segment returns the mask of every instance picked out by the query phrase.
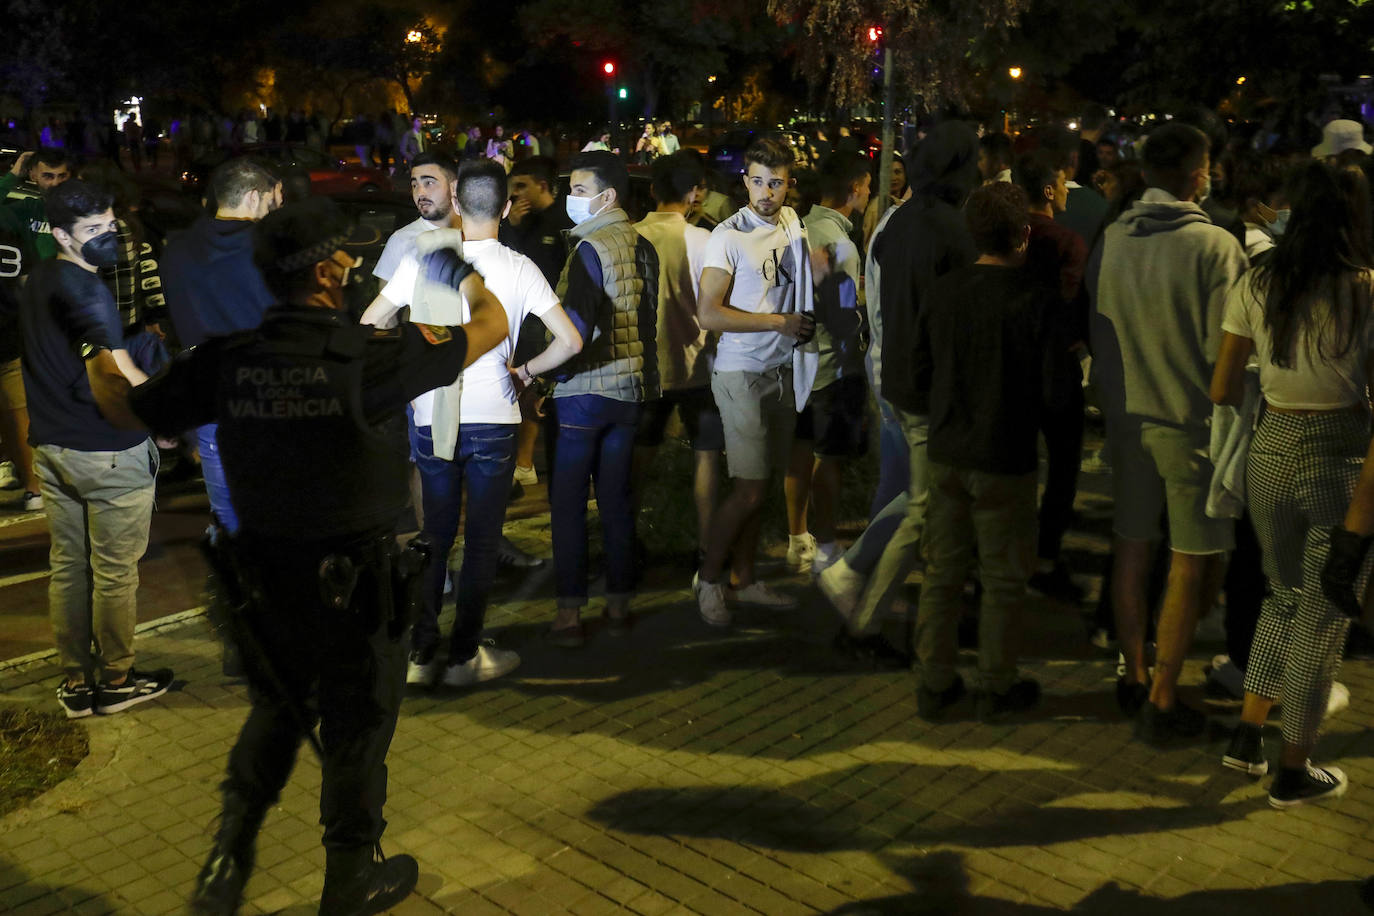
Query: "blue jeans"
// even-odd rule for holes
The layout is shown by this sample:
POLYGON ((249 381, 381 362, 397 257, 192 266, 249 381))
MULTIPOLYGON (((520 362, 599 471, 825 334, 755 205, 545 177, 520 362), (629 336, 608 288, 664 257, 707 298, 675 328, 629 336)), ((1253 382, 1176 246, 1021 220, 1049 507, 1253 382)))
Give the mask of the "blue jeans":
POLYGON ((420 472, 425 532, 433 541, 434 556, 426 574, 423 604, 412 635, 412 650, 427 655, 439 641, 438 618, 442 603, 448 555, 456 537, 463 501, 463 485, 466 481, 467 503, 463 562, 457 584, 457 613, 450 641, 449 664, 466 661, 477 652, 489 593, 499 559, 497 550, 513 475, 517 424, 462 424, 454 461, 434 457, 431 426, 411 427, 411 445, 420 472))
POLYGON ((217 424, 210 423, 196 429, 196 438, 201 461, 201 471, 212 511, 220 523, 229 534, 236 534, 239 528, 239 522, 233 506, 217 443, 217 424))
POLYGON ((878 396, 877 401, 881 418, 879 440, 880 455, 879 478, 870 507, 869 518, 874 520, 897 497, 905 493, 910 480, 909 457, 909 447, 894 409, 888 402, 878 396))
POLYGON ((588 538, 586 524, 589 481, 594 477, 607 565, 606 592, 608 598, 629 597, 635 586, 635 524, 632 510, 630 476, 634 439, 642 404, 593 395, 579 395, 553 399, 552 420, 557 429, 552 441, 550 493, 556 590, 559 607, 582 607, 587 601, 588 538))

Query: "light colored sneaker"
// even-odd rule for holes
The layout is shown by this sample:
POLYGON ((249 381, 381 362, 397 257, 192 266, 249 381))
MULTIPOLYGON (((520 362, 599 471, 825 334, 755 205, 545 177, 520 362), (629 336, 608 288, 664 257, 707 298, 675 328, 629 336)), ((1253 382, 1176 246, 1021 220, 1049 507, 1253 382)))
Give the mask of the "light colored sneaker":
POLYGON ((538 479, 536 471, 534 467, 522 467, 516 464, 513 477, 513 481, 523 486, 531 486, 538 483, 538 479))
POLYGON ((845 621, 852 617, 862 597, 866 582, 866 578, 853 570, 842 557, 818 574, 817 582, 820 590, 845 621))
POLYGON ((798 605, 797 599, 776 591, 762 582, 757 581, 745 587, 737 590, 730 590, 729 598, 743 604, 776 610, 786 610, 795 609, 798 605))
POLYGON ((0 464, 0 489, 7 490, 17 489, 21 484, 17 476, 15 466, 12 461, 2 461, 0 464))
POLYGON ((810 568, 816 551, 816 541, 810 533, 796 536, 789 536, 789 544, 786 557, 786 566, 793 571, 805 571, 810 568))
POLYGON ((492 640, 483 640, 473 657, 465 662, 450 664, 443 670, 442 683, 450 687, 461 687, 495 679, 507 674, 516 669, 520 663, 520 656, 514 651, 498 648, 492 640))
POLYGON ((407 666, 406 685, 413 687, 432 687, 440 675, 441 664, 432 650, 427 658, 420 653, 412 651, 408 657, 407 666))
POLYGON ((1207 677, 1208 694, 1212 696, 1223 696, 1236 700, 1244 700, 1244 672, 1233 663, 1228 655, 1222 654, 1214 657, 1207 677))
POLYGON ((517 568, 534 568, 543 566, 546 561, 542 558, 534 556, 526 552, 517 546, 503 534, 499 540, 497 549, 498 559, 501 565, 517 568))
POLYGON ((24 511, 30 512, 39 511, 44 508, 44 501, 42 495, 34 492, 26 491, 23 496, 23 505, 24 511))
POLYGON ((1350 693, 1347 687, 1339 682, 1332 682, 1325 715, 1329 717, 1337 714, 1348 708, 1350 703, 1350 693))
POLYGON ((818 544, 811 562, 811 575, 816 578, 827 569, 831 567, 843 557, 845 551, 832 541, 828 550, 818 544))
POLYGON ((720 584, 701 581, 698 574, 694 574, 692 584, 694 594, 697 600, 701 617, 707 624, 717 627, 728 627, 732 621, 732 614, 725 604, 724 589, 720 584))

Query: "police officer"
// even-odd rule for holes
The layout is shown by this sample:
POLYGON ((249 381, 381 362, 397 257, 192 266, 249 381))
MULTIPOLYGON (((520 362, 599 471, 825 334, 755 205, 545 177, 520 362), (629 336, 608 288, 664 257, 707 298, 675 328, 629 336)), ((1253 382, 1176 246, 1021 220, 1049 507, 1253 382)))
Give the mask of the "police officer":
POLYGON ((321 721, 321 809, 327 865, 320 914, 375 914, 405 898, 417 883, 418 865, 410 855, 382 857, 378 841, 384 829, 385 757, 395 727, 405 672, 404 595, 393 567, 406 566, 390 535, 408 499, 408 451, 402 407, 418 394, 452 382, 461 370, 507 335, 504 309, 466 262, 451 250, 443 275, 472 304, 470 323, 459 328, 409 324, 387 331, 354 325, 344 311, 344 289, 356 261, 340 249, 351 227, 328 199, 313 198, 272 213, 256 227, 255 256, 270 289, 282 304, 269 310, 260 329, 209 341, 181 355, 165 373, 131 391, 97 348, 87 363, 97 401, 108 418, 168 432, 216 421, 223 464, 241 524, 231 549, 243 596, 240 637, 250 682, 252 709, 229 759, 220 829, 194 891, 193 912, 233 914, 252 865, 256 832, 289 775, 299 745, 321 721))

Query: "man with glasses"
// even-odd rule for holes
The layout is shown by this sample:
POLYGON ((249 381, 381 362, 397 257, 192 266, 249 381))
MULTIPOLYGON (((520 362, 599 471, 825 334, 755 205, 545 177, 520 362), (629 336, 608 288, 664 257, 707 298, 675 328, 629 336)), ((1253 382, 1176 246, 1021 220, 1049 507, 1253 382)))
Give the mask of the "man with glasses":
POLYGON ((707 246, 698 299, 698 316, 702 330, 720 332, 711 388, 723 422, 729 474, 736 484, 715 515, 705 556, 694 585, 702 618, 712 626, 728 626, 733 618, 725 603, 727 585, 732 588, 731 597, 741 603, 775 609, 795 608, 796 601, 755 580, 754 563, 764 498, 771 475, 787 466, 796 419, 792 364, 794 346, 810 340, 816 326, 810 312, 811 282, 805 233, 795 212, 783 204, 791 185, 792 150, 779 138, 765 137, 752 144, 745 155, 749 204, 714 228, 707 246), (724 579, 726 555, 731 557, 731 579, 724 579))

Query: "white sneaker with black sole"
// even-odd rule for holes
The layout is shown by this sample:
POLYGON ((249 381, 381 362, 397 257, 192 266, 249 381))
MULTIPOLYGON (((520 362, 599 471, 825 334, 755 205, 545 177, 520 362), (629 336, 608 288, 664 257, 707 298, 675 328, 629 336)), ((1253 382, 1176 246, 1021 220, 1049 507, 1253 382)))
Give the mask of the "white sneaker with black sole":
POLYGON ((515 651, 498 648, 492 640, 483 640, 473 657, 464 662, 449 664, 444 670, 441 683, 450 687, 461 687, 496 679, 513 671, 519 666, 521 659, 515 651))
POLYGON ((430 650, 427 654, 413 651, 408 655, 407 664, 406 685, 410 687, 432 687, 440 675, 441 665, 435 650, 430 650))
POLYGON ((122 683, 116 685, 108 682, 103 682, 96 688, 95 712, 105 715, 112 714, 157 697, 167 692, 173 680, 173 672, 169 669, 159 669, 149 672, 141 672, 131 668, 122 683))

